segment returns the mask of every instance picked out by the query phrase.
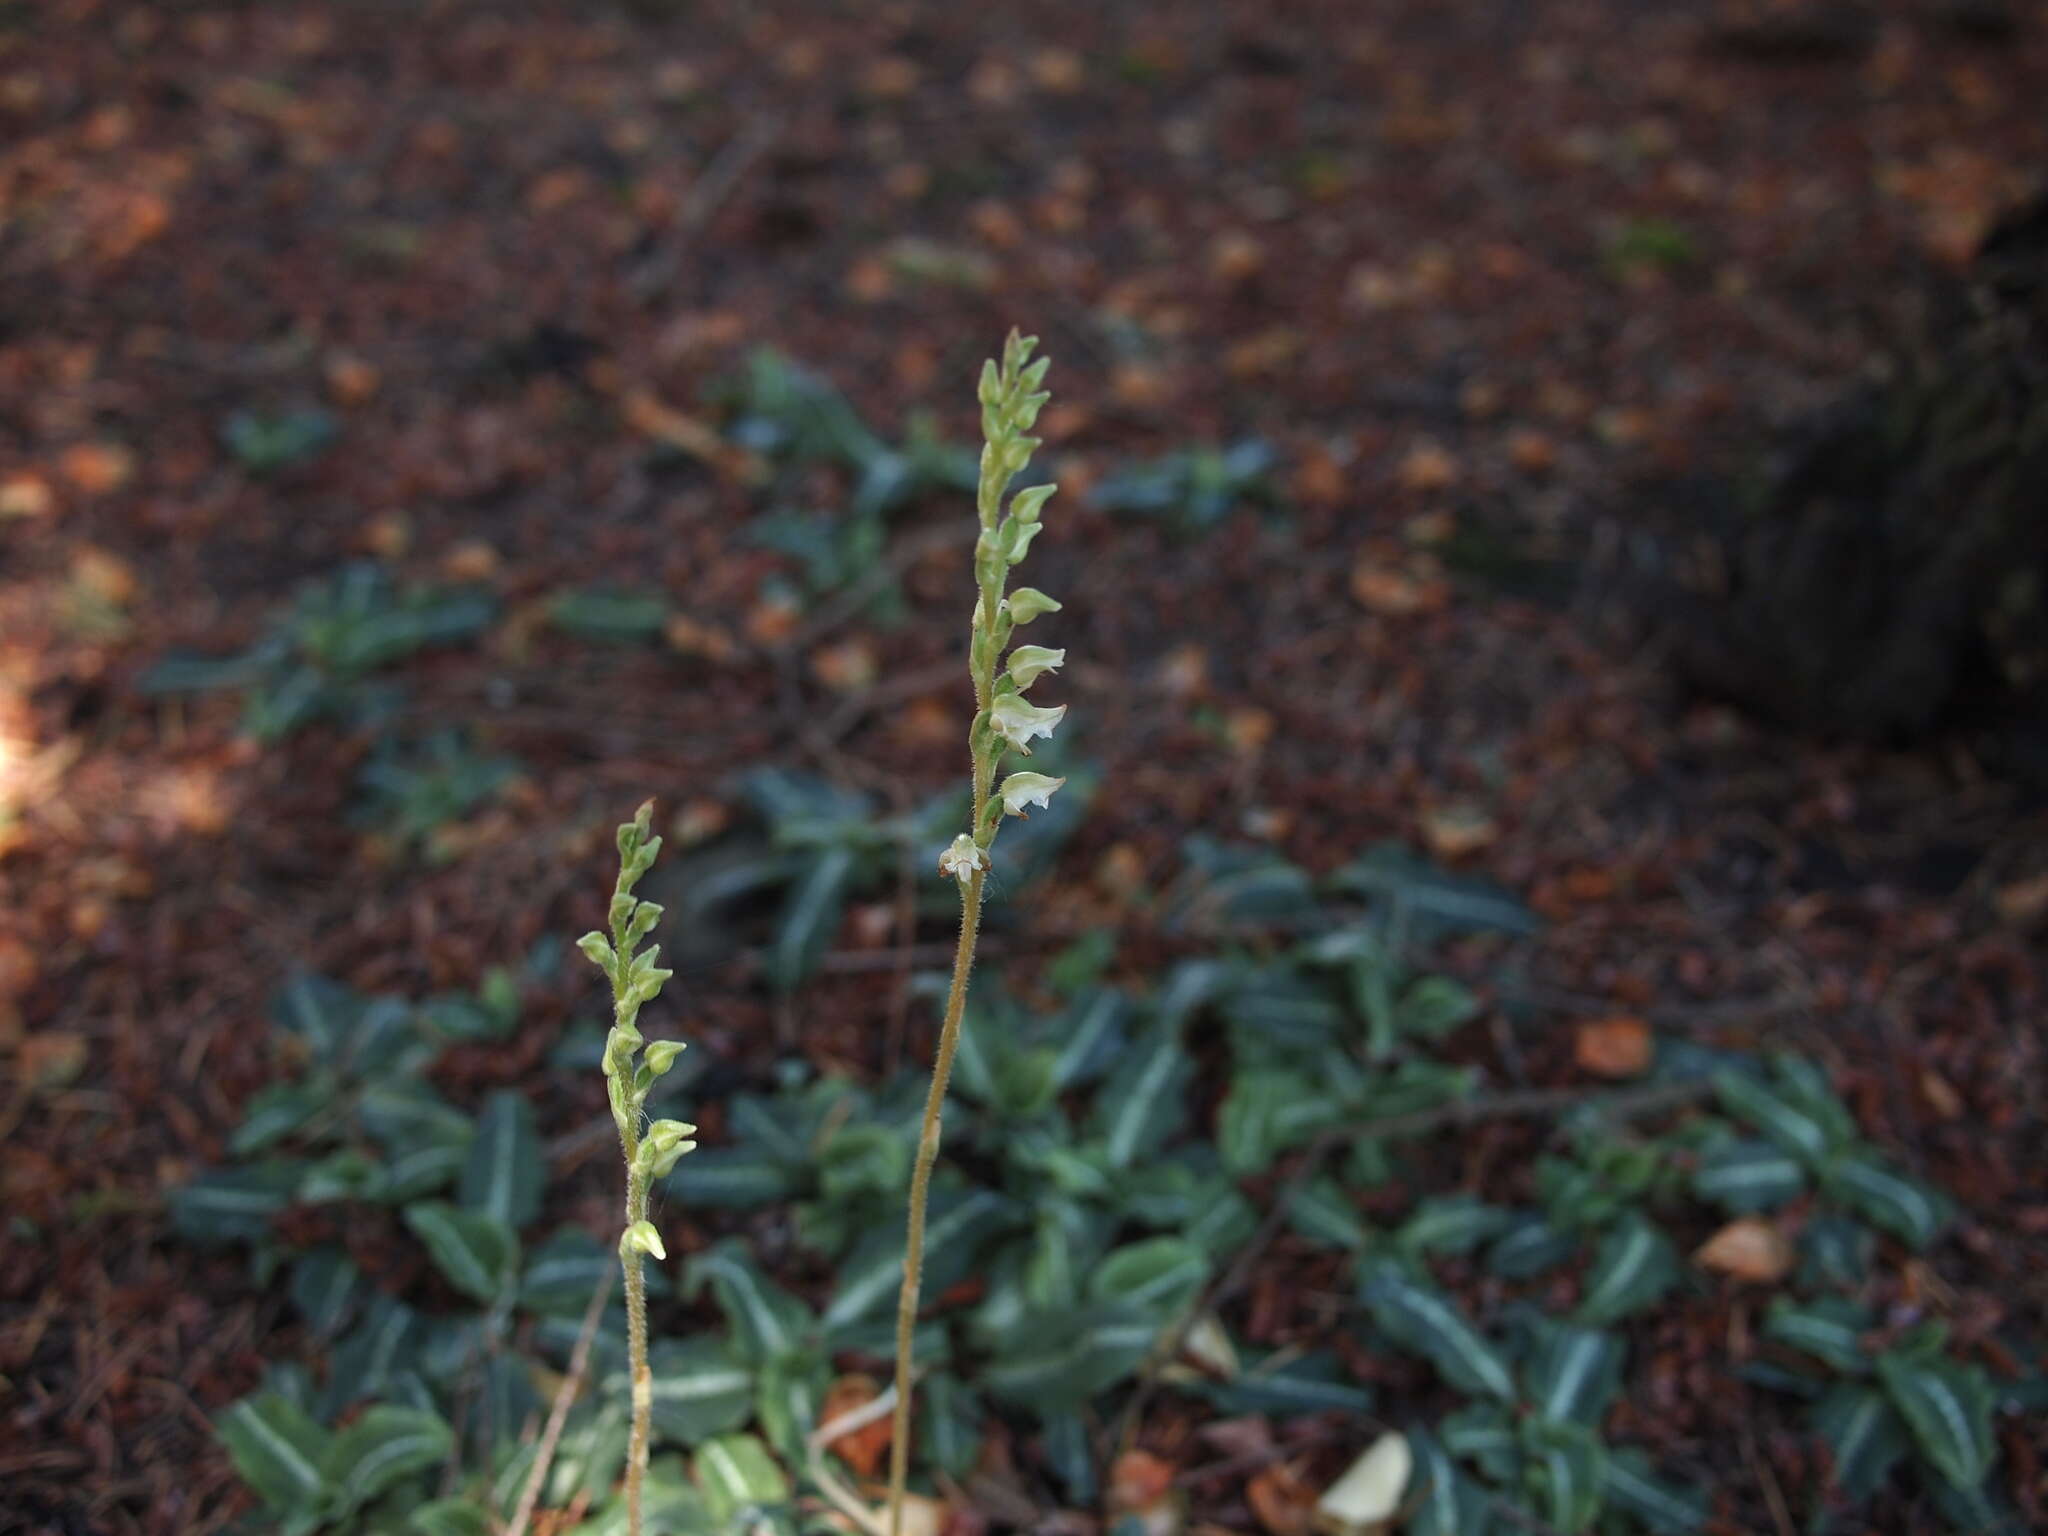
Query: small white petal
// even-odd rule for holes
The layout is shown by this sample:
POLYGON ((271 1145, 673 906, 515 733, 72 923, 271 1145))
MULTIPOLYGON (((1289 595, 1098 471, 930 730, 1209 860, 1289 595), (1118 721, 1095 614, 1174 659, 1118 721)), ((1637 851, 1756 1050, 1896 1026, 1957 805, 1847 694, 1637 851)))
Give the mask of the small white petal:
POLYGON ((1010 652, 1008 672, 1020 691, 1027 689, 1041 674, 1057 671, 1064 665, 1065 649, 1054 649, 1041 646, 1021 646, 1010 652))
POLYGON ((1006 776, 1000 791, 1007 815, 1021 816, 1028 807, 1048 808, 1050 796, 1066 783, 1065 777, 1054 777, 1032 772, 1019 772, 1006 776))
POLYGON ((1028 742, 1038 736, 1050 737, 1066 711, 1066 705, 1044 708, 1031 705, 1020 694, 1004 694, 996 700, 990 710, 991 724, 998 735, 1012 746, 1028 753, 1028 742))
POLYGON ((940 872, 965 884, 977 870, 986 870, 989 866, 988 855, 966 834, 961 834, 939 855, 940 872))

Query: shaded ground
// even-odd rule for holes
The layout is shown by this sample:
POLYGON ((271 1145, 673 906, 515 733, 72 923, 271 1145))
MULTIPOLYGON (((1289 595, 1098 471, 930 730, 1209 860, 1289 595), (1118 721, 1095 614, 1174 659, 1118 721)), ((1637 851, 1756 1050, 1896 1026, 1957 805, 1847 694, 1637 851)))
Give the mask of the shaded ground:
MULTIPOLYGON (((15 1227, 0 1257, 0 1500, 54 1531, 176 1531, 214 1526, 235 1500, 203 1415, 255 1379, 279 1304, 161 1240, 161 1193, 210 1158, 265 1071, 261 1003, 293 965, 404 993, 473 985, 483 967, 593 919, 611 824, 640 797, 715 802, 731 769, 775 759, 924 797, 960 771, 955 671, 965 547, 938 541, 906 565, 910 622, 807 628, 762 587, 788 563, 734 536, 756 501, 734 456, 707 449, 708 385, 763 342, 822 368, 879 423, 924 405, 966 437, 973 367, 1014 320, 1039 331, 1057 363, 1047 433, 1065 487, 1033 579, 1064 597, 1072 716, 1110 781, 1023 953, 1107 921, 1148 954, 1142 887, 1170 876, 1189 828, 1269 840, 1319 870, 1376 836, 1418 841, 1523 893, 1554 924, 1528 958, 1554 1022, 1514 1042, 1530 1082, 1565 1078, 1572 1018, 1626 1012, 1734 1042, 1793 1037, 1827 1058, 1870 1129, 1965 1200, 1971 1216, 1928 1287, 1966 1328, 2047 1309, 2040 941, 2048 891, 2043 817, 1956 753, 1897 758, 1795 743, 1672 697, 1651 658, 1612 642, 1584 571, 1656 516, 1621 489, 1642 477, 1724 463, 1858 370, 1925 264, 1955 261, 2048 159, 2048 33, 1975 41, 1922 5, 1888 11, 1860 51, 1769 63, 1713 45, 1704 11, 1619 4, 947 8, 392 5, 119 7, 0 5, 0 1052, 0 1190, 15 1227), (135 680, 167 646, 234 647, 299 579, 366 552, 409 574, 487 580, 510 608, 486 650, 412 668, 412 710, 473 720, 528 770, 514 799, 473 819, 444 867, 394 864, 345 823, 359 745, 320 727, 270 751, 237 740, 232 699, 146 700, 135 680), (1281 449, 1284 518, 1241 511, 1203 538, 1087 508, 1079 491, 1131 455, 1246 434, 1281 449), (546 592, 627 572, 660 585, 689 621, 664 648, 591 651, 534 622, 546 592), (230 418, 320 407, 340 430, 323 456, 262 476, 222 441, 230 418)), ((893 981, 847 970, 799 995, 793 1023, 818 1057, 871 1060, 893 1012, 893 981)), ((687 1033, 715 1054, 768 1054, 773 1013, 744 960, 695 977, 687 1033)), ((568 992, 535 1006, 514 1049, 475 1066, 477 1083, 526 1079, 572 1004, 568 992)), ((905 941, 885 911, 840 936, 848 950, 905 941)), ((899 541, 962 516, 941 498, 898 520, 899 541)), ((1759 1454, 1795 1482, 1798 1452, 1766 1427, 1759 1454)), ((1700 1404, 1670 1433, 1709 1437, 1723 1405, 1700 1404)))

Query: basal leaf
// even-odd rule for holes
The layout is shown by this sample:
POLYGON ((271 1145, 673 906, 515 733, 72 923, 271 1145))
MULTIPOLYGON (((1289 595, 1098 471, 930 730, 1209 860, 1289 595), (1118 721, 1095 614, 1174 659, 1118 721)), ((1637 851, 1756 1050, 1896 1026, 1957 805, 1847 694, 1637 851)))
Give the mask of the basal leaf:
POLYGON ((1208 1278, 1210 1263, 1204 1251, 1180 1237, 1161 1236, 1126 1245, 1109 1254, 1094 1269, 1088 1280, 1088 1295, 1093 1301, 1126 1305, 1155 1312, 1163 1318, 1172 1319, 1194 1301, 1208 1278))
POLYGON ((690 1260, 685 1270, 685 1292, 695 1295, 708 1281, 746 1359, 758 1365, 804 1351, 816 1329, 815 1320, 801 1301, 766 1278, 736 1240, 729 1240, 690 1260))
POLYGON ((770 983, 781 993, 791 992, 810 976, 840 926, 858 862, 853 850, 841 843, 825 846, 806 864, 787 897, 764 967, 770 983))
POLYGON ((1575 1315, 1580 1322, 1598 1326, 1614 1322, 1657 1302, 1679 1280, 1681 1268, 1675 1247, 1660 1229, 1643 1217, 1631 1213, 1604 1234, 1584 1283, 1581 1301, 1575 1315))
POLYGON ((1370 1388, 1352 1377, 1335 1355, 1325 1352, 1302 1354, 1278 1351, 1261 1362, 1247 1365, 1230 1382, 1208 1385, 1204 1392, 1226 1414, 1264 1414, 1278 1418, 1333 1410, 1354 1416, 1372 1411, 1375 1399, 1370 1388))
POLYGON ((1861 1338, 1875 1323, 1869 1310, 1839 1296, 1825 1296, 1802 1302, 1781 1296, 1772 1300, 1762 1328, 1766 1337, 1788 1345, 1849 1375, 1866 1374, 1871 1362, 1861 1338))
POLYGON ((728 1435, 715 1438, 701 1447, 694 1458, 693 1475, 718 1527, 728 1527, 741 1510, 782 1505, 792 1496, 789 1481, 761 1440, 752 1435, 728 1435))
POLYGON ((1517 1396, 1512 1375, 1503 1354, 1472 1325, 1459 1308, 1435 1290, 1420 1285, 1397 1263, 1383 1262, 1367 1267, 1362 1279, 1361 1295, 1375 1322, 1394 1340, 1429 1359, 1452 1386, 1510 1403, 1517 1396))
POLYGON ((479 1120, 459 1186, 461 1203, 517 1231, 538 1216, 545 1182, 542 1155, 531 1106, 522 1094, 504 1089, 491 1095, 479 1120))
POLYGON ((1632 1449, 1611 1451, 1604 1464, 1602 1488, 1607 1503, 1626 1513, 1655 1536, 1681 1536, 1700 1529, 1706 1524, 1710 1503, 1702 1490, 1681 1487, 1655 1476, 1646 1455, 1632 1449))
POLYGON ((668 1178, 666 1188, 686 1207, 737 1210, 753 1209, 782 1202, 797 1192, 798 1183, 781 1163, 751 1145, 703 1147, 681 1160, 668 1178))
POLYGON ((317 1336, 331 1336, 346 1320, 353 1308, 361 1278, 360 1271, 340 1247, 326 1246, 309 1253, 292 1267, 291 1296, 300 1316, 317 1336))
POLYGON ((1826 1191, 1917 1250, 1926 1248, 1946 1224, 1951 1214, 1948 1202, 1923 1185, 1900 1174, 1873 1153, 1852 1150, 1836 1158, 1823 1175, 1826 1191))
POLYGON ((1988 1378, 1982 1369, 1949 1361, 1887 1352, 1876 1359, 1878 1377, 1891 1402, 1906 1423, 1923 1457, 1957 1489, 1977 1488, 1988 1473, 1997 1452, 1991 1426, 1994 1395, 1988 1378))
POLYGON ((290 1401, 274 1393, 260 1393, 231 1404, 215 1421, 215 1429, 240 1477, 273 1508, 285 1512, 309 1512, 318 1509, 331 1487, 323 1470, 331 1440, 329 1434, 290 1401))
POLYGON ((1474 1464, 1491 1482, 1504 1485, 1519 1483, 1523 1449, 1512 1416, 1496 1402, 1473 1403, 1446 1416, 1438 1425, 1442 1443, 1452 1456, 1474 1464))
POLYGON ((1911 1443, 1906 1426, 1883 1391, 1858 1383, 1844 1382, 1831 1389, 1814 1408, 1812 1424, 1832 1455, 1832 1482, 1853 1502, 1860 1503, 1882 1487, 1896 1463, 1907 1453, 1911 1443))
POLYGON ((518 1235, 505 1222, 481 1210, 463 1210, 441 1201, 422 1201, 405 1207, 403 1215, 408 1226, 427 1247, 436 1267, 454 1288, 476 1301, 491 1305, 511 1288, 519 1263, 518 1235))
POLYGON ((966 1477, 978 1461, 984 1439, 985 1412, 975 1393, 953 1375, 940 1373, 921 1383, 915 1423, 920 1451, 925 1463, 958 1480, 966 1477))
POLYGON ((657 1433, 691 1447, 710 1437, 741 1428, 754 1414, 755 1375, 720 1339, 697 1337, 684 1340, 659 1340, 650 1349, 653 1398, 652 1417, 657 1433))
POLYGON ((1194 1075, 1194 1064, 1180 1044, 1176 1030, 1156 1027, 1149 1035, 1135 1042, 1097 1095, 1090 1131, 1101 1139, 1110 1165, 1119 1168, 1128 1167, 1155 1153, 1187 1117, 1188 1087, 1194 1075))
POLYGON ((205 1248, 237 1242, 257 1242, 270 1235, 273 1219, 289 1207, 306 1168, 301 1162, 270 1161, 251 1165, 210 1170, 171 1194, 168 1202, 173 1228, 182 1238, 205 1248))
POLYGON ((1811 1169, 1820 1170, 1837 1143, 1826 1119, 1743 1071, 1724 1067, 1713 1072, 1712 1081, 1723 1108, 1811 1169))
POLYGON ((375 1403, 336 1435, 323 1463, 323 1474, 345 1509, 360 1509, 401 1479, 445 1462, 453 1446, 453 1434, 448 1424, 432 1411, 375 1403))
POLYGON ((1539 1319, 1534 1324, 1533 1346, 1524 1373, 1536 1411, 1554 1420, 1591 1426, 1599 1424, 1619 1390, 1627 1345, 1617 1336, 1598 1330, 1539 1319))
POLYGON ((1608 1456, 1599 1438, 1583 1425, 1535 1416, 1524 1421, 1521 1429, 1528 1482, 1539 1499, 1539 1510, 1549 1527, 1568 1536, 1589 1529, 1598 1517, 1604 1498, 1608 1456))
POLYGON ((1403 1529, 1409 1536, 1484 1536, 1495 1527, 1489 1500, 1484 1491, 1457 1466, 1443 1443, 1423 1430, 1412 1429, 1406 1433, 1413 1463, 1409 1488, 1403 1499, 1408 1512, 1403 1529))
POLYGON ((1703 1152, 1692 1180, 1692 1189, 1699 1198, 1737 1215, 1777 1209, 1801 1193, 1805 1187, 1805 1167, 1798 1158, 1770 1143, 1754 1140, 1728 1140, 1703 1152))
POLYGON ((492 1536, 495 1525, 488 1511, 477 1500, 456 1496, 437 1499, 413 1509, 408 1516, 407 1530, 418 1536, 492 1536))
POLYGON ((1394 1233, 1395 1245, 1405 1253, 1420 1255, 1440 1253, 1462 1255, 1506 1230, 1514 1220, 1514 1214, 1465 1194, 1426 1198, 1394 1233))
POLYGON ((1579 1251, 1581 1241, 1577 1233, 1560 1229, 1539 1213, 1514 1213, 1510 1223, 1488 1250, 1485 1263, 1489 1273, 1508 1279, 1531 1278, 1568 1261, 1579 1251))
POLYGON ((1476 995, 1458 981, 1445 976, 1430 976, 1419 979, 1411 985, 1401 999, 1396 1012, 1396 1027, 1402 1035, 1436 1041, 1461 1027, 1479 1014, 1481 1005, 1476 995))
POLYGON ((388 1295, 374 1296, 361 1322, 335 1345, 322 1400, 322 1415, 331 1418, 352 1404, 375 1397, 407 1362, 420 1337, 417 1313, 388 1295))
POLYGON ((1369 1245, 1372 1234, 1355 1207, 1334 1178, 1323 1176, 1295 1190, 1288 1202, 1288 1222, 1293 1230, 1311 1242, 1349 1252, 1359 1252, 1369 1245))
POLYGON ((333 1100, 331 1089, 321 1084, 281 1082, 270 1085, 255 1095, 246 1106, 243 1120, 230 1138, 229 1149, 236 1158, 245 1158, 272 1145, 305 1125, 333 1100))

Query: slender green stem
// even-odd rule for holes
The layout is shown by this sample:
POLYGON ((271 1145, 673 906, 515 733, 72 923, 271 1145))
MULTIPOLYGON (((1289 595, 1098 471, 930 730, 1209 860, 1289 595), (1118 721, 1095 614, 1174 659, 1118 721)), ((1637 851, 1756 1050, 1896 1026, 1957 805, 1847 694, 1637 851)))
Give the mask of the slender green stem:
POLYGON ((893 1414, 888 1502, 889 1536, 901 1536, 901 1520, 908 1473, 914 1333, 919 1302, 929 1184, 940 1146, 942 1109, 959 1040, 980 915, 984 876, 978 870, 962 888, 962 921, 956 956, 913 1168, 902 1283, 898 1306, 895 1373, 896 1399, 893 1414))
MULTIPOLYGON (((626 1473, 627 1536, 642 1536, 643 1483, 647 1464, 652 1397, 642 1253, 628 1246, 622 1257, 627 1315, 632 1414, 626 1473)), ((627 1230, 646 1218, 650 1178, 644 1173, 633 1170, 635 1145, 627 1145, 628 1182, 625 1213, 627 1230)))

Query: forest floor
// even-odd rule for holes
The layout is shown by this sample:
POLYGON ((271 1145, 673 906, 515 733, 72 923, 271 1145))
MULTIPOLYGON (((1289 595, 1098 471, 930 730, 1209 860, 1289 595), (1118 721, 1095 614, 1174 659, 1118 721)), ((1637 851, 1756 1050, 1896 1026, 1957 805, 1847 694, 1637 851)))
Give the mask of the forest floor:
MULTIPOLYGON (((2047 821, 1954 745, 1901 754, 1796 739, 1682 694, 1614 617, 1599 571, 1662 516, 1636 487, 1747 465, 1771 432, 1866 369, 1928 270, 1951 269, 2048 164, 2048 28, 1985 39, 1928 0, 1806 49, 1731 44, 1712 7, 1585 3, 872 5, 10 4, 0 6, 0 1159, 0 1529, 164 1533, 215 1528, 241 1501, 206 1417, 256 1380, 280 1313, 238 1264, 166 1241, 164 1193, 212 1160, 269 1068, 264 1008, 294 968, 405 995, 475 986, 483 969, 596 919, 614 823, 646 794, 716 826, 735 769, 775 762, 921 801, 962 774, 963 501, 931 495, 891 522, 907 609, 891 624, 802 600, 791 559, 742 536, 761 495, 714 390, 765 344, 820 372, 891 437, 920 408, 968 441, 975 368, 1016 322, 1055 358, 1046 456, 1061 484, 1031 579, 1062 598, 1063 700, 1105 787, 1033 914, 1004 937, 1012 969, 1108 925, 1133 969, 1160 949, 1141 892, 1173 875, 1188 831, 1268 843, 1317 872, 1391 837, 1513 890, 1547 921, 1525 959, 1548 1010, 1515 1041, 1526 1084, 1572 1083, 1576 1024, 1622 1017, 1725 1044, 1793 1043, 1823 1059, 1873 1138, 1962 1201, 1965 1219, 1924 1280, 1962 1332, 2048 1314, 2047 821), (413 859, 349 821, 363 740, 327 724, 257 747, 227 694, 151 697, 137 683, 167 651, 240 648, 301 582, 367 556, 407 579, 481 582, 505 607, 486 644, 407 669, 411 718, 468 723, 522 765, 516 785, 413 859), (1096 506, 1086 492, 1138 458, 1256 438, 1276 450, 1271 499, 1195 529, 1096 506), (591 650, 546 626, 550 594, 621 579, 660 590, 672 616, 659 643, 591 650)), ((778 1006, 745 956, 689 975, 679 1031, 716 1056, 767 1059, 779 1024, 816 1060, 874 1064, 898 1010, 896 971, 847 963, 778 1006)), ((1764 1417, 1748 1457, 1725 1449, 1738 1527, 1803 1475, 1796 1438, 1764 1417)), ((585 991, 563 981, 470 1086, 529 1078, 585 991)), ((945 943, 942 924, 904 930, 889 899, 853 911, 835 953, 945 943)), ((2044 1520, 2040 1429, 2004 1446, 2021 1510, 2044 1520)), ((1710 1438, 1727 1405, 1678 1404, 1662 1432, 1710 1438)), ((820 470, 810 504, 843 503, 845 483, 820 470)))

